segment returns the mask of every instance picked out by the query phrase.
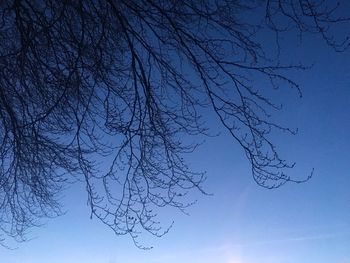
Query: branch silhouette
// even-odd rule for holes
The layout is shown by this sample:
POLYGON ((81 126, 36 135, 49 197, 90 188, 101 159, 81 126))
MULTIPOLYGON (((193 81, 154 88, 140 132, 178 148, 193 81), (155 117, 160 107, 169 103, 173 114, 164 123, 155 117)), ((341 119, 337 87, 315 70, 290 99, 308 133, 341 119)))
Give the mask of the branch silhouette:
POLYGON ((0 228, 3 234, 19 241, 25 240, 26 229, 40 225, 40 219, 62 214, 58 196, 67 184, 77 181, 85 184, 91 217, 96 217, 119 235, 130 235, 138 247, 145 248, 138 240, 138 235, 145 231, 160 237, 169 230, 157 221, 157 207, 171 206, 183 210, 189 205, 186 195, 192 188, 206 194, 201 185, 205 179, 204 173, 193 171, 186 163, 186 154, 194 151, 199 143, 186 143, 185 138, 210 134, 203 113, 208 109, 214 112, 218 120, 243 150, 251 165, 252 176, 258 185, 269 188, 277 187, 289 181, 300 182, 287 175, 287 171, 295 165, 280 157, 275 145, 269 136, 272 131, 278 130, 294 134, 294 130, 270 121, 270 111, 279 111, 279 106, 262 94, 265 89, 286 85, 300 92, 298 84, 288 77, 287 70, 306 69, 301 65, 285 65, 268 54, 256 34, 262 30, 269 30, 275 33, 277 44, 280 35, 286 32, 319 34, 325 42, 337 51, 344 51, 349 45, 349 38, 336 39, 331 27, 350 21, 346 17, 336 16, 339 6, 327 6, 328 1, 292 0, 242 1, 142 0, 138 1, 88 0, 82 1, 14 0, 0 3, 0 210, 0 228), (261 19, 251 18, 252 13, 261 15, 261 19), (254 84, 253 79, 261 79, 261 85, 254 84))

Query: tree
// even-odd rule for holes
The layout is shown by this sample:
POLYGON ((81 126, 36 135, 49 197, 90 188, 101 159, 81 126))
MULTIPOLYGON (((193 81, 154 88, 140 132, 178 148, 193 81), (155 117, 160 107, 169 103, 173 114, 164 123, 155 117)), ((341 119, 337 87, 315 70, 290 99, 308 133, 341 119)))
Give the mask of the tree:
POLYGON ((85 184, 91 217, 96 217, 119 235, 129 234, 138 246, 137 236, 142 230, 158 236, 168 231, 161 228, 156 217, 156 207, 172 206, 181 210, 187 207, 185 194, 193 188, 205 193, 201 186, 205 178, 203 173, 191 170, 184 158, 186 154, 195 150, 199 143, 185 143, 184 136, 198 136, 211 134, 205 124, 204 110, 211 110, 244 152, 251 165, 252 175, 257 184, 270 189, 291 181, 300 182, 287 175, 286 171, 295 165, 282 159, 270 137, 270 131, 279 130, 294 133, 291 129, 272 122, 269 113, 280 108, 263 93, 265 89, 288 85, 300 92, 298 84, 287 76, 286 71, 305 68, 300 65, 282 64, 275 55, 280 51, 279 38, 284 33, 317 33, 338 52, 349 47, 349 38, 335 40, 331 26, 348 22, 348 18, 337 16, 338 4, 308 0, 253 0, 249 1, 231 0, 214 1, 198 0, 118 0, 53 1, 43 0, 1 1, 0 40, 0 161, 0 225, 2 233, 19 241, 24 240, 27 229, 40 223, 40 218, 56 216, 61 213, 58 195, 67 184, 77 181, 85 184), (267 52, 259 33, 265 30, 274 33, 276 42, 275 52, 267 52))

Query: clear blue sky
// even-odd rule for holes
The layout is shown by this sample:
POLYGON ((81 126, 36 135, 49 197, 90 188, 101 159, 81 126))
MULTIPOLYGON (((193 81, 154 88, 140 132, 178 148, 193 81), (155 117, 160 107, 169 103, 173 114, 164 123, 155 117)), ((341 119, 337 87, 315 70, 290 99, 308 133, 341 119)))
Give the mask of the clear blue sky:
POLYGON ((161 217, 164 223, 174 220, 175 224, 171 231, 162 238, 151 238, 146 235, 141 239, 145 245, 153 245, 154 249, 147 251, 137 249, 129 237, 117 237, 95 219, 90 220, 83 189, 79 189, 78 185, 67 191, 63 201, 68 214, 49 221, 43 228, 33 230, 30 234, 33 240, 19 245, 18 249, 10 250, 0 247, 0 263, 140 263, 207 263, 211 262, 226 263, 329 263, 350 263, 350 141, 349 137, 350 123, 350 51, 340 54, 335 52, 321 44, 315 37, 312 41, 305 41, 302 48, 291 51, 285 56, 296 56, 309 63, 314 63, 314 67, 308 71, 295 73, 295 79, 302 84, 303 97, 300 101, 294 91, 277 91, 275 97, 281 99, 286 106, 279 116, 281 122, 290 126, 299 128, 299 134, 294 137, 280 135, 276 140, 284 156, 297 162, 296 168, 290 174, 301 178, 307 176, 314 166, 316 175, 306 184, 288 184, 276 190, 268 190, 258 187, 251 178, 249 165, 240 148, 226 135, 209 139, 190 160, 194 168, 207 171, 208 179, 204 187, 215 195, 210 197, 195 195, 199 202, 188 210, 190 216, 184 215, 170 209, 165 209, 161 217))

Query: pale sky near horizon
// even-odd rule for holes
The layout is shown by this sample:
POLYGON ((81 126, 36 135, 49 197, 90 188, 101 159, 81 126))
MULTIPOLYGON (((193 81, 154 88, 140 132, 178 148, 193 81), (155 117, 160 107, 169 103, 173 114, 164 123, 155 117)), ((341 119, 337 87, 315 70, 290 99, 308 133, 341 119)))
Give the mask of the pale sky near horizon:
POLYGON ((169 223, 174 220, 174 225, 168 234, 161 238, 154 238, 144 235, 140 240, 143 244, 154 246, 153 250, 145 251, 137 249, 129 237, 118 237, 95 219, 90 220, 84 192, 78 185, 67 191, 63 200, 67 213, 59 218, 48 220, 45 226, 31 231, 30 235, 33 239, 18 246, 14 251, 0 247, 0 263, 176 263, 327 263, 350 263, 350 141, 349 137, 350 125, 350 50, 343 53, 337 53, 315 40, 303 43, 301 54, 307 63, 315 63, 312 69, 294 74, 296 79, 301 85, 304 97, 300 100, 294 91, 278 92, 285 97, 285 106, 281 114, 277 113, 282 122, 299 128, 299 134, 295 136, 281 135, 275 138, 284 157, 298 164, 289 174, 302 178, 307 176, 314 167, 315 173, 311 180, 303 184, 287 184, 278 189, 266 190, 256 185, 251 177, 249 164, 240 148, 226 134, 213 138, 208 138, 206 143, 189 159, 195 169, 206 170, 208 178, 204 186, 214 196, 202 196, 195 193, 198 203, 188 209, 189 217, 170 209, 165 209, 161 215, 162 222, 169 223))

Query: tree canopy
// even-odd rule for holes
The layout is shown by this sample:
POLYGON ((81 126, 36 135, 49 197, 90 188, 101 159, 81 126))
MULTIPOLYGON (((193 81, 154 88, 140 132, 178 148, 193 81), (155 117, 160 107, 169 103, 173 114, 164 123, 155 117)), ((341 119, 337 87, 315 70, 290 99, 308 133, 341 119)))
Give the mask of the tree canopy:
POLYGON ((159 236, 167 232, 168 228, 162 229, 157 221, 157 207, 172 206, 183 211, 189 204, 186 195, 191 188, 203 192, 204 173, 193 171, 186 162, 186 154, 196 149, 198 136, 211 135, 203 112, 210 110, 241 148, 249 161, 253 178, 258 185, 269 188, 278 187, 289 181, 300 182, 288 175, 287 170, 295 165, 281 158, 270 135, 272 131, 279 130, 294 134, 293 130, 272 121, 269 114, 281 108, 264 95, 267 89, 288 86, 301 92, 298 84, 288 77, 287 70, 304 69, 303 65, 284 64, 276 55, 284 48, 278 43, 283 34, 317 34, 336 51, 344 51, 349 45, 349 38, 335 34, 334 27, 347 23, 350 19, 339 15, 340 4, 329 1, 297 0, 221 0, 217 1, 203 0, 74 0, 70 1, 38 0, 0 1, 0 228, 3 235, 24 241, 27 228, 40 224, 40 218, 56 216, 62 213, 58 196, 67 184, 78 182, 85 184, 88 203, 91 209, 91 216, 97 218, 119 235, 130 235, 138 247, 137 235, 144 231, 159 236), (267 50, 261 32, 273 33, 274 50, 267 50), (192 136, 194 143, 188 143, 187 136, 192 136))

